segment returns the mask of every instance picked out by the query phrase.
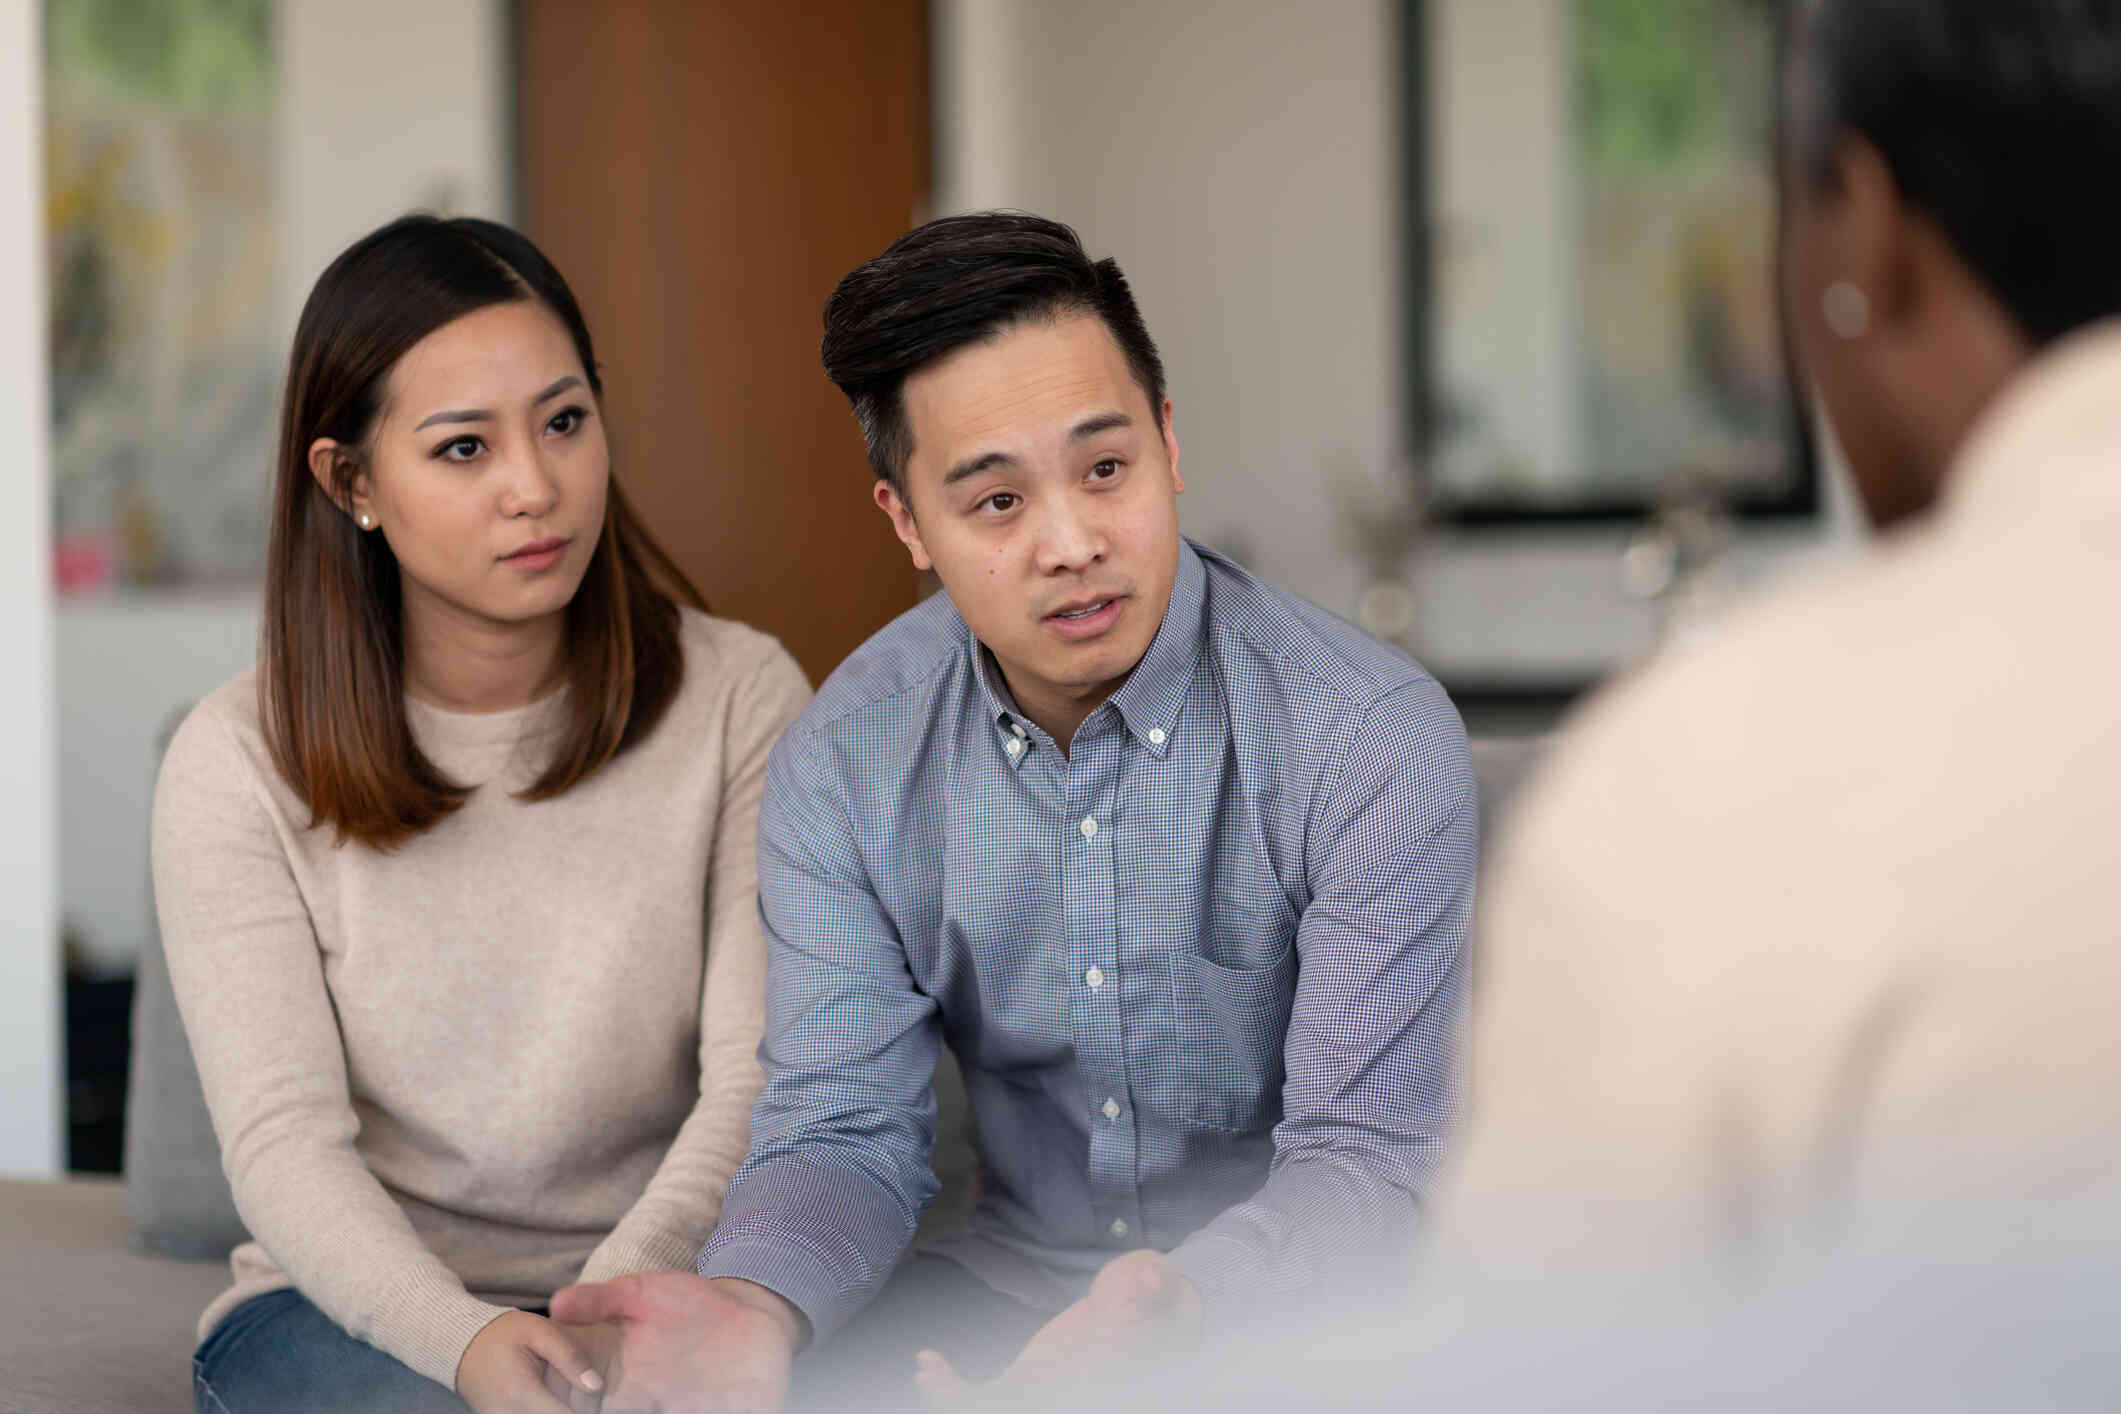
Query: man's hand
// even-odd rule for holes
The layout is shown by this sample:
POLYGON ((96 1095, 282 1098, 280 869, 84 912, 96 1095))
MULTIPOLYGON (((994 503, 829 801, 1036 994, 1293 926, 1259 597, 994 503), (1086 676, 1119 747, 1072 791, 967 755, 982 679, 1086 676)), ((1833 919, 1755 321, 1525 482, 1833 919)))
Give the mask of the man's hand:
POLYGON ((550 1305, 555 1320, 569 1325, 613 1324, 619 1334, 606 1374, 603 1414, 777 1414, 786 1398, 792 1357, 803 1337, 804 1321, 792 1305, 766 1288, 735 1279, 709 1279, 674 1271, 652 1271, 561 1290, 550 1305))
POLYGON ((1059 1389, 1124 1382, 1186 1357, 1198 1348, 1202 1319, 1201 1293, 1168 1256, 1144 1249, 1113 1260, 1100 1270, 1088 1295, 1055 1316, 1035 1334, 1008 1369, 988 1385, 970 1386, 938 1351, 922 1351, 917 1358, 916 1384, 933 1409, 946 1410, 972 1402, 1050 1399, 1059 1389))
POLYGON ((575 1410, 591 1408, 603 1383, 578 1343, 553 1323, 530 1312, 512 1311, 498 1317, 479 1330, 462 1356, 456 1374, 456 1392, 476 1414, 572 1414, 575 1410))

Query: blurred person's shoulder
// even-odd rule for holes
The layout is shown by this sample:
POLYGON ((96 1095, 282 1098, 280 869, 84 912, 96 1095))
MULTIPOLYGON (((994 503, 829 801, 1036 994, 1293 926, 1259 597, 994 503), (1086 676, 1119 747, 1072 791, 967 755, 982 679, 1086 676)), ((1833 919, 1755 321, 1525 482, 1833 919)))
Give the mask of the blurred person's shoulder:
POLYGON ((1630 833, 1661 832, 1707 847, 1713 837, 1699 831, 1759 816, 1764 824, 1818 812, 1829 793, 1846 791, 1920 744, 1920 702, 1949 697, 1963 668, 1964 647, 1955 642, 1955 599, 1964 596, 1964 578, 1935 526, 1921 529, 1765 592, 1711 628, 1635 667, 1596 693, 1560 731, 1511 838, 1581 828, 1582 817, 1595 816, 1630 833))
POLYGON ((1738 1124, 1763 1174, 1804 1153, 1841 1039, 1904 959, 1892 911, 1904 901, 1894 859, 1908 840, 1868 829, 1866 819, 1906 820, 1913 798, 1901 754, 1880 748, 1945 670, 1909 677, 1909 663, 1954 656, 1911 630, 1910 601, 1938 571, 1912 543, 1822 569, 1733 611, 1708 635, 1670 649, 1602 690, 1562 729, 1509 821, 1485 878, 1479 911, 1484 1019, 1475 1048, 1486 1095, 1468 1147, 1465 1212, 1486 1243, 1587 1242, 1586 1233, 1639 1237, 1644 1251, 1702 1253, 1716 1248, 1725 1180, 1719 1125, 1738 1124), (1581 1210, 1548 1212, 1552 1190, 1574 1182, 1581 1210), (1742 1121, 1717 1107, 1743 1104, 1742 1121))

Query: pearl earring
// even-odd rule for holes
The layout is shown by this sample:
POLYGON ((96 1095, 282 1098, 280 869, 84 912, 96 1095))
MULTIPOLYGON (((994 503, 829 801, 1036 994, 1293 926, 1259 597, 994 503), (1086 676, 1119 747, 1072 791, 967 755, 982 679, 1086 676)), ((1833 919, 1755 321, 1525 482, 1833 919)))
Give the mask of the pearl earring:
POLYGON ((374 526, 374 520, 372 516, 365 512, 361 512, 357 517, 358 524, 364 530, 372 529, 374 526))
POLYGON ((1852 341, 1862 337, 1869 330, 1871 315, 1869 300, 1863 290, 1850 281, 1835 281, 1824 292, 1822 298, 1822 314, 1829 329, 1838 337, 1846 341, 1852 341))

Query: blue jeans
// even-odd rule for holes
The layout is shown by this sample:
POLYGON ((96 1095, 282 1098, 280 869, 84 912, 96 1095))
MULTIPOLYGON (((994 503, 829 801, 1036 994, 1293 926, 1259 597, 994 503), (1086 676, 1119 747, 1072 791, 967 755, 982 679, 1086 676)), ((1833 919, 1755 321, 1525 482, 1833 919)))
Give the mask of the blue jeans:
MULTIPOLYGON (((1047 1317, 993 1290, 954 1261, 924 1253, 905 1260, 879 1295, 838 1336, 796 1361, 790 1407, 796 1411, 891 1411, 924 1409, 912 1382, 915 1352, 930 1347, 941 1350, 967 1378, 977 1381, 998 1375, 1047 1317)), ((452 1391, 419 1375, 392 1357, 346 1333, 298 1292, 288 1288, 254 1298, 233 1310, 209 1335, 194 1357, 197 1414, 467 1414, 467 1407, 452 1391)))
POLYGON ((251 1299, 226 1315, 194 1354, 194 1391, 197 1414, 279 1414, 283 1411, 325 1414, 467 1414, 467 1405, 451 1390, 424 1377, 382 1351, 350 1335, 294 1289, 283 1289, 251 1299))

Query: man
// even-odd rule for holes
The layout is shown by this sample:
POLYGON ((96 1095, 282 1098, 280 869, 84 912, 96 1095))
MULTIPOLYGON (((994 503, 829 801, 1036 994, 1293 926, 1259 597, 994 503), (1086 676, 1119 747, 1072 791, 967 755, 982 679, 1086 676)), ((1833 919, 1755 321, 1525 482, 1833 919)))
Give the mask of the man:
POLYGON ((618 1322, 624 1337, 610 1407, 775 1407, 800 1345, 879 1391, 922 1389, 939 1400, 1016 1359, 1009 1379, 1038 1387, 1183 1351, 1275 1300, 1344 1295, 1399 1268, 1452 1120, 1477 820, 1471 764, 1458 716, 1434 681, 1399 653, 1179 537, 1180 452, 1159 358, 1117 266, 1090 260, 1067 227, 1024 214, 982 214, 930 222, 843 280, 827 308, 826 369, 854 404, 878 476, 874 497, 913 559, 945 589, 873 638, 838 670, 774 754, 760 825, 761 892, 770 950, 766 1086, 752 1143, 694 1279, 671 1273, 562 1294, 561 1319, 618 1322), (932 1193, 933 1073, 942 1043, 960 1058, 980 1139, 982 1182, 970 1236, 897 1266, 932 1193))
MULTIPOLYGON (((1622 683, 1575 725, 1505 852, 1485 915, 1473 1127, 1430 1281, 1440 1300, 1498 1287, 1521 1351, 1535 1292, 1547 1314, 1608 1320, 1625 1292, 1653 1331, 1672 1310, 1779 1292, 1773 1317, 1747 1317, 1753 1398, 1795 1408, 1850 1375, 1873 1407, 1997 1407, 2111 1405, 2121 1388, 2110 1344, 2121 1244, 2112 1193, 2121 1149, 2121 960, 2114 917, 2121 862, 2121 677, 2114 651, 2121 581, 2121 189, 2101 175, 2121 166, 2121 5, 2063 0, 1812 0, 1791 35, 1783 272, 1793 337, 1882 540, 1839 572, 1742 613, 1713 639, 1622 683)), ((1665 1364, 1672 1351, 1654 1337, 1597 1344, 1665 1364)))

